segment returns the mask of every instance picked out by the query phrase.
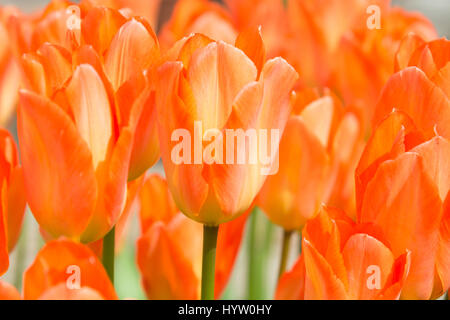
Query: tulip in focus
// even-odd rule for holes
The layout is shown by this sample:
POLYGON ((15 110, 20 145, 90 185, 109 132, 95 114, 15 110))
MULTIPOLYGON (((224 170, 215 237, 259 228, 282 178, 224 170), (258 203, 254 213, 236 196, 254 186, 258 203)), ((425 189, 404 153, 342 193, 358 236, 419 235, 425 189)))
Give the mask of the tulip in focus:
MULTIPOLYGON (((142 234, 137 243, 137 261, 142 277, 143 286, 149 299, 198 299, 200 295, 200 289, 202 254, 202 225, 186 217, 177 209, 167 186, 167 182, 159 176, 154 174, 147 177, 139 195, 139 209, 142 234)), ((219 298, 225 287, 229 277, 240 246, 247 215, 243 215, 234 221, 221 225, 219 231, 217 253, 215 281, 216 285, 215 296, 219 298)))
POLYGON ((292 269, 284 274, 280 280, 275 295, 275 299, 328 300, 363 300, 380 299, 385 300, 398 299, 408 273, 410 262, 410 253, 406 251, 396 258, 391 247, 379 236, 378 232, 369 225, 357 225, 338 209, 322 207, 316 217, 306 223, 303 234, 302 247, 303 252, 292 269))
POLYGON ((424 71, 428 78, 441 88, 449 99, 450 95, 450 41, 444 38, 427 42, 415 34, 408 34, 402 41, 396 56, 395 65, 396 71, 399 71, 410 66, 415 66, 424 71))
POLYGON ((227 132, 245 132, 250 129, 256 132, 278 130, 281 136, 290 111, 289 100, 292 88, 297 78, 297 74, 289 64, 280 57, 265 62, 264 48, 260 33, 256 30, 241 34, 236 41, 236 47, 220 41, 216 42, 199 34, 180 40, 168 54, 178 60, 167 62, 159 68, 160 81, 156 91, 158 112, 159 134, 161 153, 168 184, 177 205, 184 214, 196 221, 212 226, 232 220, 249 208, 267 176, 260 173, 264 165, 260 158, 251 164, 250 158, 269 151, 277 151, 279 141, 267 140, 253 139, 258 148, 251 151, 248 137, 236 147, 235 137, 225 134, 227 132), (178 150, 180 143, 191 149, 178 153, 184 159, 177 163, 173 158, 174 151, 178 150), (182 136, 174 139, 173 134, 181 131, 185 135, 195 138, 190 142, 182 136), (199 122, 206 137, 199 133, 205 147, 198 144, 199 131, 197 126, 199 122), (235 147, 235 152, 230 156, 226 149, 226 145, 235 147), (216 151, 211 151, 206 144, 212 141, 216 151), (245 159, 239 163, 236 158, 245 159))
POLYGON ((408 67, 390 77, 384 89, 376 109, 374 120, 377 126, 369 140, 356 171, 356 180, 358 219, 359 223, 369 223, 382 230, 395 256, 402 254, 406 249, 411 251, 411 267, 402 292, 402 299, 433 299, 443 294, 450 287, 450 213, 449 206, 450 170, 448 166, 450 154, 450 103, 444 92, 419 69, 415 67, 408 67))
POLYGON ((24 56, 24 64, 27 70, 28 90, 21 91, 21 103, 18 115, 18 130, 25 171, 25 182, 30 208, 43 229, 53 237, 64 236, 90 243, 101 238, 114 226, 120 216, 125 202, 126 182, 129 177, 136 178, 159 158, 155 123, 154 94, 150 79, 152 72, 145 73, 146 69, 158 61, 159 51, 156 37, 150 27, 137 18, 127 19, 111 9, 97 8, 90 10, 81 23, 81 33, 88 44, 73 48, 72 52, 60 46, 47 43, 42 44, 38 51, 24 56), (110 29, 103 29, 107 22, 110 29))

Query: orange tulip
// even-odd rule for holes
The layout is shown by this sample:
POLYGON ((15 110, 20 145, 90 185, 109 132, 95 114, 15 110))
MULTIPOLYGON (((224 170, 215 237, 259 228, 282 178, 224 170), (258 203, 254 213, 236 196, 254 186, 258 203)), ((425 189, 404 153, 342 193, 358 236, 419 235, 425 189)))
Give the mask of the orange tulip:
POLYGON ((304 85, 315 85, 326 86, 337 92, 343 99, 345 103, 360 108, 363 112, 366 126, 369 125, 378 97, 385 82, 392 73, 395 54, 403 37, 412 31, 427 40, 433 40, 437 35, 433 26, 423 15, 407 12, 400 8, 391 8, 388 0, 366 1, 350 1, 333 0, 321 1, 291 0, 288 6, 290 27, 288 60, 298 70, 304 85))
MULTIPOLYGON (((119 128, 129 126, 135 137, 133 144, 129 172, 129 180, 136 179, 159 159, 159 154, 154 103, 154 84, 152 67, 159 63, 159 47, 156 36, 146 20, 136 17, 127 19, 119 12, 112 9, 100 7, 95 7, 87 10, 80 23, 79 39, 68 48, 62 48, 58 42, 50 44, 46 42, 40 44, 36 53, 25 54, 22 65, 27 76, 27 88, 47 96, 61 104, 67 105, 64 96, 60 93, 76 66, 86 63, 93 66, 102 80, 112 107, 111 111, 119 128)), ((60 26, 69 38, 71 32, 66 25, 60 26)))
POLYGON ((296 97, 292 100, 293 110, 280 143, 279 155, 280 159, 280 168, 277 174, 268 177, 258 196, 256 204, 266 213, 271 221, 287 230, 300 230, 308 219, 313 218, 322 203, 330 203, 348 208, 349 212, 354 212, 354 198, 353 173, 358 161, 363 140, 363 135, 361 121, 358 115, 342 106, 336 97, 327 92, 322 97, 314 90, 297 91, 296 97))
POLYGON ((232 24, 231 18, 226 10, 218 4, 207 0, 181 0, 176 3, 171 17, 168 22, 164 25, 159 35, 160 42, 164 49, 169 49, 175 42, 192 33, 201 33, 215 40, 221 40, 229 43, 233 43, 237 35, 237 33, 232 24))
POLYGON ((24 276, 23 291, 24 299, 29 300, 43 299, 44 300, 94 300, 105 299, 109 300, 118 299, 113 286, 101 263, 90 249, 81 244, 64 239, 49 241, 39 252, 36 258, 30 267, 25 271, 24 276))
POLYGON ((415 66, 424 71, 428 78, 436 84, 446 93, 447 97, 450 97, 450 41, 444 38, 428 42, 426 42, 418 36, 413 34, 409 34, 402 41, 396 56, 395 65, 396 72, 409 66, 415 66))
POLYGON ((31 209, 41 226, 54 238, 62 235, 87 242, 94 241, 104 236, 118 220, 124 205, 127 179, 135 179, 159 158, 154 102, 153 72, 144 72, 159 61, 159 49, 156 37, 146 22, 138 18, 127 19, 118 12, 108 8, 94 8, 88 12, 81 22, 81 33, 84 44, 69 50, 63 47, 47 43, 42 44, 38 51, 24 56, 24 65, 27 72, 28 88, 34 92, 22 90, 18 129, 24 160, 26 187, 31 209), (77 204, 73 199, 85 199, 77 204), (77 149, 76 158, 72 156, 77 149), (61 191, 64 197, 59 196, 61 191))
POLYGON ((410 261, 410 252, 405 252, 396 258, 388 243, 383 240, 375 229, 368 225, 356 225, 340 210, 323 207, 315 218, 306 223, 303 234, 302 247, 303 251, 293 268, 282 276, 277 288, 275 299, 323 299, 330 300, 353 299, 398 299, 408 273, 410 261))
MULTIPOLYGON (((139 208, 142 234, 137 243, 137 261, 142 277, 143 286, 149 299, 198 299, 200 295, 200 289, 202 254, 202 225, 191 220, 178 211, 169 191, 165 180, 157 175, 152 175, 147 178, 139 196, 140 210, 139 208)), ((215 296, 219 298, 224 289, 229 277, 239 249, 247 215, 243 215, 238 219, 220 226, 218 240, 215 281, 216 285, 215 296)))
POLYGON ((20 294, 16 288, 10 284, 0 281, 0 300, 19 300, 21 299, 20 294))
POLYGON ((178 40, 193 33, 201 33, 214 40, 221 40, 233 45, 237 36, 241 32, 251 29, 261 28, 268 50, 268 56, 273 57, 281 55, 286 44, 283 36, 279 36, 286 32, 287 26, 286 14, 282 2, 277 0, 231 0, 225 1, 227 6, 222 6, 210 0, 180 0, 176 4, 170 20, 165 24, 160 33, 159 37, 163 48, 169 48, 178 40))
POLYGON ((236 153, 231 149, 235 144, 234 133, 245 133, 249 129, 258 135, 263 130, 282 134, 289 112, 289 97, 293 86, 297 78, 297 74, 287 62, 280 57, 264 62, 263 46, 261 37, 257 31, 243 33, 236 41, 238 48, 221 41, 217 42, 198 34, 182 40, 167 54, 176 57, 177 62, 167 62, 159 68, 159 80, 156 94, 158 113, 159 135, 162 158, 169 186, 177 205, 184 214, 197 221, 209 225, 215 225, 232 220, 248 209, 261 187, 266 177, 261 170, 264 166, 261 160, 262 150, 278 151, 278 141, 271 139, 270 143, 261 138, 253 139, 253 147, 258 144, 257 149, 249 150, 252 146, 239 143, 236 153), (205 146, 208 137, 215 142, 205 146), (180 146, 189 150, 180 151, 180 146), (261 70, 255 67, 264 65, 261 70))
POLYGON ((8 123, 14 112, 18 99, 17 92, 21 83, 22 75, 20 70, 17 56, 14 53, 14 48, 12 42, 13 40, 11 35, 8 31, 8 24, 12 16, 19 14, 17 9, 13 7, 0 7, 0 40, 2 44, 2 47, 0 51, 0 124, 5 125, 8 123))
POLYGON ((0 198, 1 202, 0 209, 0 275, 7 271, 9 263, 8 253, 12 251, 19 237, 25 211, 25 201, 23 176, 22 169, 18 162, 18 156, 15 142, 10 133, 4 129, 0 129, 0 173, 1 191, 0 198))
POLYGON ((151 0, 147 1, 133 0, 82 0, 81 5, 82 6, 84 5, 90 7, 100 7, 98 6, 106 7, 121 11, 121 13, 131 18, 134 15, 138 15, 146 18, 151 25, 155 30, 158 25, 158 19, 161 0, 151 0))
POLYGON ((450 155, 450 103, 445 93, 420 70, 415 67, 409 67, 392 76, 387 83, 376 109, 374 123, 379 123, 368 142, 356 171, 356 182, 358 213, 358 220, 362 223, 370 223, 383 230, 387 241, 391 244, 393 255, 399 255, 406 249, 411 250, 411 268, 402 293, 402 299, 429 299, 439 296, 450 287, 450 217, 448 192, 450 187, 450 172, 447 159, 450 155))

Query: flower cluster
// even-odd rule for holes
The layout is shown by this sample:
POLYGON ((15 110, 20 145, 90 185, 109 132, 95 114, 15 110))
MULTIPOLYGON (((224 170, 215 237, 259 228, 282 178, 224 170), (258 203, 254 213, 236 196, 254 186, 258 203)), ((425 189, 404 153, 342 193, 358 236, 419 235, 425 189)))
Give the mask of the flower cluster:
POLYGON ((433 24, 421 15, 390 6, 390 0, 226 0, 222 3, 206 0, 178 0, 168 21, 158 21, 161 1, 103 0, 51 0, 46 7, 27 15, 14 7, 0 7, 0 125, 0 180, 0 277, 10 269, 10 254, 18 242, 27 206, 38 224, 45 243, 23 274, 22 291, 0 279, 0 299, 118 299, 114 283, 114 255, 127 235, 127 225, 136 212, 140 227, 135 249, 142 286, 148 299, 219 299, 224 292, 243 243, 248 218, 260 210, 285 233, 274 299, 435 299, 446 293, 450 284, 450 41, 438 38, 433 24), (301 249, 291 269, 289 262, 291 235, 299 232, 301 249), (158 175, 148 170, 162 167, 158 175))

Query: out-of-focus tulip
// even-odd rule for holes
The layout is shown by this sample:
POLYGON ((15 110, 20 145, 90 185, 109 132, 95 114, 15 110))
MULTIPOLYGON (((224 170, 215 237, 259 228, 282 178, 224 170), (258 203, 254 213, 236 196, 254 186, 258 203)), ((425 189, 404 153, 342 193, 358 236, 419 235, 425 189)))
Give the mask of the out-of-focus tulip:
POLYGON ((220 40, 233 44, 237 36, 237 32, 232 23, 230 15, 222 6, 214 2, 207 0, 181 0, 176 3, 171 17, 168 22, 164 25, 159 35, 161 46, 165 49, 169 49, 175 42, 192 33, 201 33, 214 40, 220 40))
POLYGON ((238 34, 249 29, 255 29, 260 27, 268 50, 268 55, 270 58, 281 55, 286 44, 284 35, 287 31, 287 22, 285 10, 281 1, 275 0, 231 0, 225 1, 227 6, 222 6, 210 0, 180 0, 176 4, 170 20, 166 23, 160 33, 160 40, 163 48, 170 48, 175 42, 192 33, 201 33, 216 41, 221 40, 228 43, 233 44, 238 34))
POLYGON ((153 71, 144 72, 159 61, 159 49, 156 37, 148 24, 138 18, 127 19, 118 12, 107 8, 95 8, 90 10, 81 22, 81 32, 84 45, 70 49, 44 42, 36 53, 24 55, 24 62, 29 89, 35 92, 22 90, 18 128, 24 162, 26 187, 31 209, 41 226, 54 238, 62 235, 87 242, 94 241, 104 236, 118 220, 124 205, 127 179, 135 179, 159 158, 154 101, 153 71), (80 203, 74 199, 84 199, 80 203))
POLYGON ((437 36, 433 25, 422 15, 415 13, 410 13, 400 8, 391 8, 389 0, 342 1, 338 0, 321 1, 293 0, 288 3, 288 10, 290 26, 289 50, 287 56, 288 60, 298 71, 305 85, 317 85, 329 87, 344 99, 345 104, 352 105, 361 109, 368 127, 379 95, 384 84, 393 71, 395 54, 403 37, 412 31, 427 40, 431 40, 437 36))
POLYGON ((14 48, 12 42, 13 40, 8 31, 8 26, 10 18, 16 14, 19 14, 17 9, 13 7, 0 7, 0 41, 2 44, 0 51, 0 124, 4 126, 8 123, 15 110, 16 105, 18 101, 18 97, 17 92, 21 83, 22 75, 20 71, 18 59, 14 52, 14 48))
POLYGON ((84 0, 81 2, 81 6, 85 5, 89 7, 96 7, 101 6, 111 8, 116 10, 120 10, 122 14, 126 15, 128 17, 132 17, 136 15, 140 16, 145 17, 155 30, 158 24, 158 19, 161 0, 150 0, 146 1, 136 0, 84 0))
POLYGON ((0 300, 20 300, 21 298, 20 294, 16 288, 12 285, 8 283, 1 281, 0 282, 0 300))
POLYGON ((106 300, 118 299, 113 286, 101 263, 93 252, 87 246, 64 239, 49 241, 39 252, 36 258, 32 264, 25 272, 24 276, 23 291, 24 299, 31 300, 40 299, 61 300, 70 299, 77 300, 108 299, 106 300))
POLYGON ((446 94, 449 99, 450 97, 450 41, 444 38, 428 42, 426 42, 418 36, 413 34, 409 34, 402 41, 396 56, 395 65, 396 72, 409 66, 415 66, 424 71, 428 78, 440 87, 446 94))
POLYGON ((180 210, 192 219, 207 225, 215 225, 232 220, 248 209, 265 180, 264 167, 269 173, 278 149, 278 144, 290 111, 289 98, 298 73, 282 58, 275 58, 264 63, 261 53, 263 49, 261 36, 256 31, 245 33, 237 39, 237 47, 221 42, 217 42, 198 34, 182 40, 174 46, 170 53, 179 61, 169 61, 159 68, 159 80, 156 92, 157 99, 159 134, 161 153, 169 187, 180 210), (265 151, 270 163, 263 164, 265 151), (249 132, 255 134, 253 139, 244 136, 249 132), (273 132, 280 134, 278 139, 273 139, 273 132), (239 49, 239 42, 244 44, 243 51, 239 49), (188 150, 180 152, 180 145, 188 150), (266 133, 266 139, 261 139, 262 133, 266 133), (181 134, 174 141, 174 135, 181 134), (255 65, 261 65, 262 69, 258 69, 255 65), (236 146, 235 140, 241 140, 236 146), (247 41, 241 38, 248 36, 247 41), (238 137, 243 136, 244 142, 238 137))
POLYGON ((322 203, 327 203, 347 209, 354 217, 354 173, 363 143, 363 131, 360 117, 349 108, 345 109, 336 97, 327 92, 321 97, 316 90, 304 90, 298 92, 292 102, 293 110, 280 143, 279 157, 280 165, 278 173, 268 177, 257 198, 256 204, 267 214, 270 220, 288 230, 300 230, 308 219, 313 218, 322 203))
POLYGON ((378 232, 369 225, 356 225, 340 210, 323 207, 315 218, 306 223, 303 234, 302 247, 303 252, 292 269, 283 275, 276 290, 275 299, 323 299, 330 300, 353 299, 398 299, 408 273, 410 262, 410 252, 405 252, 397 257, 388 243, 379 237, 378 232))
POLYGON ((397 256, 407 249, 411 251, 411 268, 402 293, 402 299, 427 299, 439 296, 450 287, 450 217, 448 192, 450 187, 450 174, 448 158, 450 157, 450 103, 445 93, 420 70, 415 67, 409 67, 392 76, 387 83, 376 109, 374 121, 378 124, 368 142, 356 171, 356 180, 358 219, 361 223, 370 223, 381 229, 392 248, 392 252, 397 256))
MULTIPOLYGON (((200 295, 200 290, 202 255, 202 225, 188 218, 178 211, 169 191, 165 180, 157 175, 150 175, 146 180, 139 195, 140 210, 140 218, 142 234, 137 245, 137 261, 142 277, 143 286, 149 299, 198 299, 200 295)), ((240 244, 247 216, 246 214, 235 220, 220 226, 218 239, 215 280, 216 284, 215 296, 219 298, 225 287, 231 272, 240 244)))
POLYGON ((25 211, 26 204, 22 169, 19 163, 16 145, 13 138, 9 132, 4 129, 0 129, 0 181, 1 189, 0 198, 1 202, 0 207, 0 275, 4 273, 8 269, 9 263, 8 253, 12 251, 19 237, 25 211))

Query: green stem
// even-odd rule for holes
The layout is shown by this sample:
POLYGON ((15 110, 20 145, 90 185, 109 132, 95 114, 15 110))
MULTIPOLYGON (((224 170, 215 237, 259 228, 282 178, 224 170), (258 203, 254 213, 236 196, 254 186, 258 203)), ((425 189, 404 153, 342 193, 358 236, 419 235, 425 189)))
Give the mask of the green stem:
POLYGON ((278 279, 279 279, 286 269, 288 257, 289 255, 290 239, 291 237, 292 231, 286 230, 285 229, 283 235, 283 239, 282 250, 280 260, 280 266, 279 270, 278 279))
POLYGON ((248 299, 253 300, 259 300, 268 299, 267 276, 267 259, 272 242, 273 226, 263 213, 256 206, 249 217, 248 242, 248 299))
POLYGON ((203 242, 203 249, 202 272, 201 295, 201 300, 214 300, 215 274, 215 265, 216 251, 217 239, 219 227, 217 226, 210 226, 204 225, 203 242))
POLYGON ((302 252, 302 228, 299 232, 299 239, 300 237, 299 244, 299 256, 302 252))
POLYGON ((112 283, 114 284, 114 275, 115 253, 115 227, 113 227, 105 236, 103 239, 103 248, 102 259, 103 265, 112 283))

